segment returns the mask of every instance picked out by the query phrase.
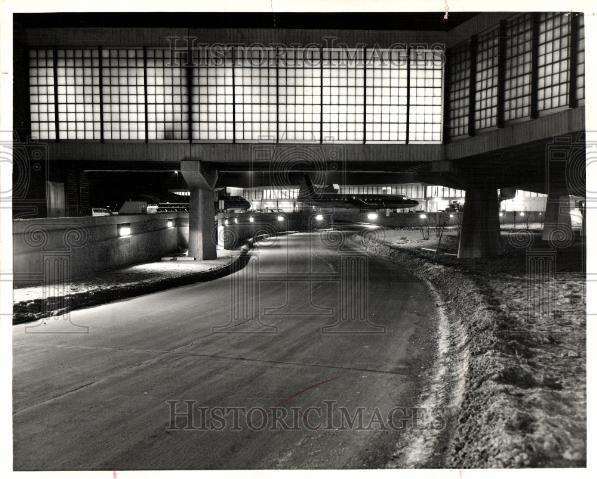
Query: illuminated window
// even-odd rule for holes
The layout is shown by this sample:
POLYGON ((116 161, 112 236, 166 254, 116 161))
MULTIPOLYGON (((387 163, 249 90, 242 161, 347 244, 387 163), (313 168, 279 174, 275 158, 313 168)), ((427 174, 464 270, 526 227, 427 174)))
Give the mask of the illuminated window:
POLYGON ((104 139, 109 140, 145 140, 145 108, 144 61, 142 49, 103 49, 102 54, 102 75, 103 83, 102 88, 104 124, 104 139))
POLYGON ((409 122, 409 143, 426 143, 441 142, 442 128, 442 93, 443 51, 433 50, 411 49, 410 70, 410 99, 409 122))
POLYGON ((171 58, 172 51, 168 49, 147 49, 147 98, 148 140, 188 140, 188 101, 186 67, 186 52, 174 52, 178 57, 171 58))
POLYGON ((498 72, 498 29, 494 30, 478 36, 478 46, 476 62, 477 67, 476 72, 475 115, 475 129, 481 129, 496 126, 497 122, 497 94, 498 72))
POLYGON ((366 142, 381 142, 388 141, 404 143, 406 139, 407 109, 407 74, 408 70, 406 50, 385 50, 373 49, 367 51, 366 64, 366 142))
POLYGON ((322 121, 324 142, 336 142, 351 143, 363 141, 364 99, 364 70, 363 51, 354 49, 328 49, 324 52, 323 67, 323 116, 322 121))
POLYGON ((100 101, 99 70, 99 54, 97 49, 68 49, 66 50, 57 50, 57 59, 56 63, 58 100, 59 138, 63 140, 99 140, 101 136, 100 101))
POLYGON ((33 49, 29 51, 29 76, 31 132, 32 138, 41 140, 52 139, 56 139, 55 122, 54 72, 53 50, 39 50, 33 49))
POLYGON ((568 105, 569 59, 569 22, 568 15, 563 13, 541 13, 539 24, 538 59, 538 110, 543 111, 568 105))
POLYGON ((235 79, 236 141, 260 141, 273 142, 277 140, 277 110, 276 99, 277 93, 276 50, 267 48, 239 48, 234 51, 236 56, 234 71, 235 79))
POLYGON ((233 57, 232 49, 227 47, 214 47, 195 51, 195 62, 198 66, 193 75, 193 102, 192 106, 193 124, 193 140, 218 142, 223 141, 232 141, 234 137, 233 57))
POLYGON ((582 102, 585 97, 585 37, 584 18, 584 14, 579 14, 578 19, 578 42, 577 65, 577 101, 582 102))
POLYGON ((532 23, 530 14, 523 14, 508 20, 506 24, 506 53, 505 64, 504 117, 505 121, 528 117, 530 114, 532 50, 532 23))
POLYGON ((316 49, 290 49, 286 50, 279 50, 279 126, 280 142, 319 142, 320 138, 321 104, 321 64, 320 51, 316 49))
POLYGON ((468 134, 469 104, 470 78, 470 46, 467 42, 451 50, 449 61, 450 62, 449 95, 449 132, 451 137, 455 137, 468 134))

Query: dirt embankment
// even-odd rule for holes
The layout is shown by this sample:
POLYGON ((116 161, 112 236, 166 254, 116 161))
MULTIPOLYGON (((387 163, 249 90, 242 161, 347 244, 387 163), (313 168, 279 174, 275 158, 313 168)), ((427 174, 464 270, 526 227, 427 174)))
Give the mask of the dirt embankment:
POLYGON ((441 297, 450 325, 448 357, 457 362, 447 382, 456 381, 455 375, 464 374, 463 391, 453 384, 445 387, 453 397, 454 415, 442 437, 437 440, 435 455, 419 466, 464 468, 503 467, 583 467, 586 463, 586 409, 585 284, 584 273, 567 271, 565 265, 553 274, 538 274, 524 258, 512 256, 494 260, 460 262, 451 257, 435 258, 428 252, 402 249, 373 234, 356 237, 371 253, 381 255, 404 266, 416 276, 430 282, 441 297))

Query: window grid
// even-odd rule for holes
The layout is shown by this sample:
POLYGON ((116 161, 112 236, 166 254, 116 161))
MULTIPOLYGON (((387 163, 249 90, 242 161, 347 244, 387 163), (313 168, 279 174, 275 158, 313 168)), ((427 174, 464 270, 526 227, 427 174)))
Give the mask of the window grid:
POLYGON ((532 42, 532 19, 530 14, 522 14, 508 20, 506 24, 506 48, 504 102, 504 117, 505 121, 529 117, 530 113, 531 94, 532 42))
POLYGON ((234 69, 235 83, 235 89, 236 141, 269 142, 277 142, 277 87, 276 50, 268 48, 238 48, 235 52, 235 65, 234 69))
POLYGON ((569 76, 569 45, 570 35, 568 14, 562 13, 541 13, 539 24, 538 59, 538 110, 542 111, 567 106, 568 102, 569 76))
POLYGON ((433 50, 411 49, 410 60, 410 97, 409 120, 409 143, 437 143, 442 141, 442 99, 443 51, 433 50))
POLYGON ((214 47, 194 51, 194 64, 199 66, 194 67, 192 93, 193 97, 192 110, 193 140, 198 141, 229 142, 234 141, 234 132, 233 53, 232 48, 225 47, 219 48, 214 47))
POLYGON ((385 142, 406 143, 407 112, 407 86, 408 62, 407 50, 387 50, 373 49, 366 52, 366 143, 385 142))
POLYGON ((64 140, 101 140, 100 90, 99 73, 99 54, 97 49, 62 49, 56 51, 57 58, 56 62, 57 96, 59 139, 64 140))
POLYGON ((584 18, 584 14, 579 14, 578 19, 578 41, 577 64, 577 100, 580 102, 584 101, 585 95, 585 37, 584 18))
POLYGON ((319 142, 321 134, 320 128, 321 116, 321 57, 319 49, 289 49, 278 51, 279 56, 278 60, 279 82, 278 88, 279 114, 278 112, 279 142, 319 142))
POLYGON ((326 49, 323 53, 323 85, 322 126, 323 142, 363 143, 364 127, 364 65, 363 50, 351 49, 326 49))
POLYGON ((470 47, 468 42, 467 42, 453 49, 450 56, 449 101, 449 133, 451 137, 456 137, 468 134, 470 78, 470 47))
POLYGON ((30 105, 31 135, 33 139, 44 140, 56 140, 55 115, 54 72, 54 62, 53 51, 48 49, 31 49, 29 52, 29 75, 30 105))
POLYGON ((133 49, 102 49, 102 75, 103 83, 102 90, 104 118, 104 139, 109 140, 145 140, 145 96, 144 73, 144 54, 143 49, 137 48, 133 49))
POLYGON ((188 123, 188 96, 186 66, 186 52, 174 51, 176 56, 172 58, 172 51, 168 49, 148 49, 146 53, 147 102, 148 140, 189 140, 188 123))
POLYGON ((478 36, 478 46, 476 62, 477 67, 475 80, 476 84, 475 93, 475 129, 482 129, 497 126, 498 67, 498 51, 499 29, 494 30, 478 36))

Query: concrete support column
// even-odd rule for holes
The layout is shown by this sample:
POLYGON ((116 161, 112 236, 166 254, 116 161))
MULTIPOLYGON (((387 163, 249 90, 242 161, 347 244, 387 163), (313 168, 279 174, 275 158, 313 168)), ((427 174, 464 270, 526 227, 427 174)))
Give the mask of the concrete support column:
POLYGON ((216 244, 214 233, 215 223, 214 192, 213 188, 217 179, 217 171, 198 161, 185 160, 181 162, 181 170, 184 178, 190 190, 189 211, 189 256, 199 260, 217 259, 216 244))
POLYGON ((464 207, 458 252, 458 258, 479 258, 500 255, 502 251, 502 245, 500 236, 499 211, 497 188, 477 185, 466 189, 465 203, 464 207))
POLYGON ((547 199, 542 238, 544 240, 548 240, 552 238, 555 231, 572 231, 571 218, 571 201, 569 195, 564 191, 557 191, 555 192, 550 192, 547 199))

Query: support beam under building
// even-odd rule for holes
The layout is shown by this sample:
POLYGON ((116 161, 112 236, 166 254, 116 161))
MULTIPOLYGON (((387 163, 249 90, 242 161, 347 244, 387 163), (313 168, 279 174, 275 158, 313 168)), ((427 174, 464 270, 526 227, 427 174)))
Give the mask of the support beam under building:
POLYGON ((192 160, 181 161, 181 172, 190 189, 189 210, 189 250, 188 255, 196 260, 208 260, 217 258, 215 231, 214 188, 217 178, 217 170, 207 167, 203 162, 192 160))
POLYGON ((564 191, 558 191, 556 192, 550 192, 547 199, 542 239, 547 241, 566 235, 572 235, 571 212, 571 201, 569 195, 564 191))
POLYGON ((458 258, 479 258, 500 255, 503 250, 500 236, 499 211, 499 205, 496 187, 487 186, 472 186, 466 189, 465 201, 458 252, 458 258))

